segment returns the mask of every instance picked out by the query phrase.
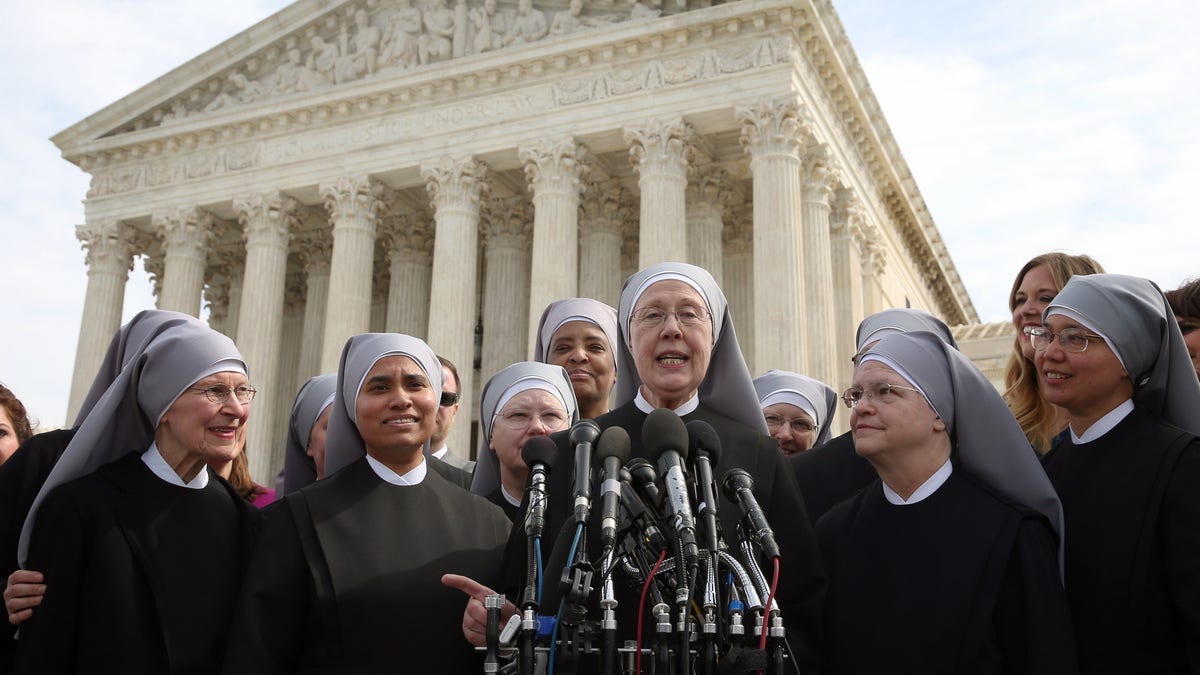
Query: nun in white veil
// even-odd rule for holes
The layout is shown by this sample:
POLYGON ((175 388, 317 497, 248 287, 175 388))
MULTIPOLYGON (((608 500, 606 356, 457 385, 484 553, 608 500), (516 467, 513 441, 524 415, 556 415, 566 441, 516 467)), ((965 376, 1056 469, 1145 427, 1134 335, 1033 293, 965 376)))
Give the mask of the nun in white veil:
POLYGON ((617 311, 608 305, 589 298, 570 298, 552 302, 544 311, 538 324, 534 355, 534 361, 561 366, 568 372, 580 410, 580 418, 593 419, 610 410, 610 398, 616 383, 618 334, 617 311))
POLYGON ((769 432, 776 439, 785 455, 800 453, 828 441, 832 434, 832 422, 838 399, 833 389, 819 380, 792 372, 779 370, 772 370, 755 379, 754 384, 769 432))

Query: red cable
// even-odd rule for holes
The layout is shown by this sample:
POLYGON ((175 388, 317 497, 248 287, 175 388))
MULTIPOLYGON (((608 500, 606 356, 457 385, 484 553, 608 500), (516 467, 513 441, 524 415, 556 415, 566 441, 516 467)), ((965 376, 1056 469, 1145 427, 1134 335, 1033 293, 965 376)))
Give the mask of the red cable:
POLYGON ((649 587, 660 566, 664 562, 666 554, 665 548, 660 555, 658 560, 652 569, 643 587, 639 604, 637 632, 636 671, 637 675, 641 675, 642 671, 641 664, 643 627, 644 615, 644 606, 649 587))
POLYGON ((770 617, 770 613, 776 592, 780 574, 780 559, 776 556, 773 560, 773 575, 770 590, 764 610, 764 617, 761 636, 760 637, 760 650, 765 650, 769 629, 770 617))

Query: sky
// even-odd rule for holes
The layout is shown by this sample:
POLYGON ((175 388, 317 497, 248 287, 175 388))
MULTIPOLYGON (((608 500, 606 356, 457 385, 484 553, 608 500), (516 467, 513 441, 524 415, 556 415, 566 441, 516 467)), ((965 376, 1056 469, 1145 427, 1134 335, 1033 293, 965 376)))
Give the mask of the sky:
MULTIPOLYGON (((1190 197, 1200 189, 1200 42, 1193 33, 1200 20, 1200 4, 1192 0, 1083 0, 986 2, 969 0, 833 0, 849 38, 982 322, 1008 320, 1007 297, 1014 275, 1029 257, 1052 250, 1091 254, 1110 271, 1152 278, 1166 290, 1200 275, 1200 231, 1190 197)), ((7 101, 0 109, 0 364, 0 381, 12 388, 44 430, 64 424, 86 284, 86 267, 73 227, 81 223, 88 176, 62 158, 48 138, 287 5, 285 0, 14 0, 0 28, 0 87, 7 101)), ((139 265, 126 289, 125 318, 154 305, 148 282, 139 265)))

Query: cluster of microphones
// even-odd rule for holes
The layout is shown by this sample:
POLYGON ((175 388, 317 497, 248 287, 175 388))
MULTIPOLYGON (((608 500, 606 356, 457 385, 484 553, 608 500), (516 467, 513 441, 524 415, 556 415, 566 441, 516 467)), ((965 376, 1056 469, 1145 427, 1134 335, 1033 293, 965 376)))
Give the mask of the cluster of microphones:
MULTIPOLYGON (((547 484, 559 451, 550 437, 533 437, 525 443, 521 454, 530 471, 526 489, 527 506, 523 523, 527 539, 526 580, 516 615, 503 628, 499 622, 502 595, 489 603, 488 644, 484 672, 553 673, 598 672, 605 673, 705 674, 759 672, 783 674, 787 647, 781 612, 773 601, 779 578, 779 547, 753 491, 753 478, 742 468, 726 470, 719 488, 740 510, 736 532, 722 533, 715 469, 721 458, 721 440, 712 426, 702 420, 685 423, 675 412, 661 408, 649 414, 641 432, 646 457, 630 459, 630 437, 621 426, 602 430, 589 419, 574 424, 567 437, 574 451, 573 512, 558 545, 571 544, 561 570, 544 571, 541 542, 546 525, 547 484), (636 613, 624 608, 625 621, 636 621, 636 637, 618 645, 617 585, 632 589, 621 603, 637 603, 636 613), (599 485, 599 546, 588 546, 591 533, 593 472, 599 485), (560 600, 555 607, 542 607, 542 592, 548 584, 557 584, 560 600)), ((620 633, 632 635, 634 626, 623 626, 620 633)))

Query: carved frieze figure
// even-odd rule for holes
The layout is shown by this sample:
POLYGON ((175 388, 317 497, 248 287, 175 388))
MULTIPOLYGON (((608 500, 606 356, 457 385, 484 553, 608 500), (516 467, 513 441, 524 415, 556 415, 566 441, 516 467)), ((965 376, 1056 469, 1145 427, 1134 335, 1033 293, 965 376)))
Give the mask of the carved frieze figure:
POLYGON ((520 44, 537 41, 546 36, 548 32, 548 26, 544 11, 533 8, 531 0, 519 0, 518 11, 510 29, 503 41, 505 45, 520 44))
POLYGON ((273 91, 280 93, 288 93, 309 91, 317 85, 319 78, 314 71, 309 70, 306 65, 301 51, 293 45, 287 49, 287 59, 276 70, 273 91))
POLYGON ((418 44, 419 61, 422 65, 451 58, 452 52, 452 40, 455 28, 455 19, 453 10, 447 8, 445 0, 433 0, 432 6, 423 13, 423 22, 426 32, 419 37, 418 44))
POLYGON ((452 42, 452 57, 457 58, 466 55, 469 51, 470 41, 468 37, 470 26, 468 18, 468 8, 465 0, 457 0, 454 9, 454 28, 452 42))
POLYGON ((413 7, 410 0, 398 0, 398 8, 389 15, 387 34, 384 38, 380 58, 381 64, 385 66, 397 66, 403 69, 409 69, 418 64, 418 44, 423 22, 421 10, 413 7))
POLYGON ((370 24, 366 10, 358 9, 353 16, 356 30, 352 39, 344 25, 340 34, 341 54, 339 66, 335 71, 335 79, 337 83, 348 81, 367 75, 373 74, 377 71, 380 45, 382 40, 382 31, 377 27, 370 24))
POLYGON ((265 87, 259 82, 250 80, 241 73, 235 72, 229 76, 229 82, 233 89, 221 92, 204 108, 204 112, 212 112, 226 106, 241 103, 250 103, 266 97, 268 93, 265 87))
POLYGON ((318 84, 323 86, 334 83, 334 74, 340 55, 336 44, 328 43, 319 35, 313 35, 310 40, 312 50, 308 56, 307 67, 313 73, 318 84))
POLYGON ((574 32, 588 25, 588 20, 582 17, 583 0, 571 0, 567 10, 556 13, 550 26, 549 33, 553 35, 560 35, 574 32))
POLYGON ((470 10, 469 15, 475 34, 473 42, 473 53, 481 53, 501 48, 503 37, 509 30, 508 19, 507 15, 497 10, 496 0, 484 0, 482 6, 470 10))

